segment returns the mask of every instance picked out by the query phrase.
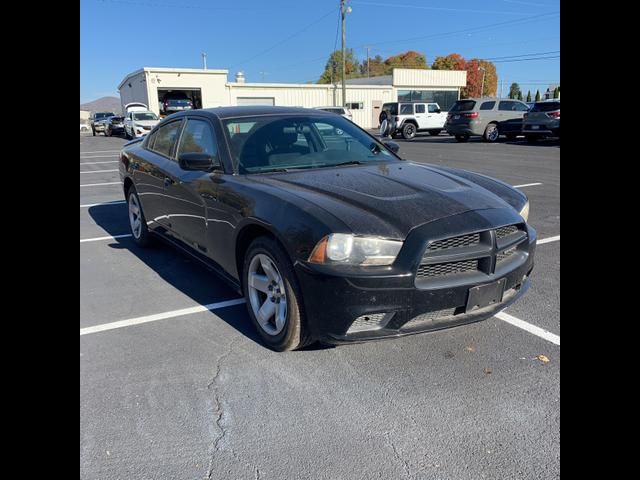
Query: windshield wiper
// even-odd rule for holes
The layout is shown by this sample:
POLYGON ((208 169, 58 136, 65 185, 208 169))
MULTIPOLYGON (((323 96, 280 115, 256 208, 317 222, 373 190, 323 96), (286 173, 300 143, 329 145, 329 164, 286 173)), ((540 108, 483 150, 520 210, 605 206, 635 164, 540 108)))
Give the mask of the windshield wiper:
POLYGON ((289 172, 290 170, 286 168, 278 167, 277 168, 273 168, 260 170, 252 173, 263 173, 282 172, 289 172))
POLYGON ((334 164, 328 164, 325 166, 337 167, 335 166, 352 165, 362 165, 363 163, 362 161, 354 160, 350 161, 348 161, 340 163, 334 164))

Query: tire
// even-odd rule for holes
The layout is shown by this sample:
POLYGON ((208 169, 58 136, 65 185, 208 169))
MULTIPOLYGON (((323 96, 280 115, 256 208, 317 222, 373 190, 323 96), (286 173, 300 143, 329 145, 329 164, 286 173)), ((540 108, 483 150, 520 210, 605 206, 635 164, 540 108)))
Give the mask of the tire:
POLYGON ((455 138, 458 142, 463 143, 468 141, 469 139, 469 135, 455 135, 455 138))
POLYGON ((381 137, 386 137, 389 133, 390 128, 390 124, 385 117, 381 123, 379 132, 381 137))
POLYGON ((491 124, 488 124, 483 135, 483 138, 485 142, 494 143, 499 139, 499 134, 500 136, 499 130, 497 125, 493 123, 489 123, 491 124))
POLYGON ((147 247, 153 244, 154 239, 148 229, 145 216, 135 187, 132 185, 127 192, 127 200, 128 208, 129 226, 132 236, 136 244, 142 247, 147 247), (136 228, 135 218, 137 218, 139 222, 139 228, 136 228), (137 206, 137 213, 133 210, 137 206))
POLYGON ((416 134, 417 129, 415 125, 412 123, 407 123, 403 126, 402 131, 402 137, 406 140, 410 140, 414 138, 416 134))
POLYGON ((255 239, 249 247, 246 253, 243 268, 243 288, 250 318, 265 345, 272 349, 279 352, 299 349, 313 342, 308 333, 298 282, 291 262, 287 254, 277 241, 269 237, 263 236, 255 239), (259 313, 264 307, 270 316, 265 319, 258 320, 259 313), (260 282, 251 281, 250 278, 259 278, 260 282), (281 321, 277 321, 279 314, 281 321))
POLYGON ((538 136, 536 135, 525 135, 526 141, 529 143, 536 143, 538 139, 538 136))
POLYGON ((432 136, 438 136, 441 132, 441 130, 440 129, 437 129, 433 130, 429 130, 429 134, 432 136))

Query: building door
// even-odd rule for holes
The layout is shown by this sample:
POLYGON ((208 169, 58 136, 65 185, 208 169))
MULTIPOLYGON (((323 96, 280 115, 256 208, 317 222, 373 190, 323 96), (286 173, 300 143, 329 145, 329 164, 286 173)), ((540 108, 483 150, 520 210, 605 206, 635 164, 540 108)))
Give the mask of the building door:
POLYGON ((380 125, 379 118, 380 114, 382 110, 382 101, 378 100, 372 100, 372 111, 371 124, 371 128, 376 128, 380 125))

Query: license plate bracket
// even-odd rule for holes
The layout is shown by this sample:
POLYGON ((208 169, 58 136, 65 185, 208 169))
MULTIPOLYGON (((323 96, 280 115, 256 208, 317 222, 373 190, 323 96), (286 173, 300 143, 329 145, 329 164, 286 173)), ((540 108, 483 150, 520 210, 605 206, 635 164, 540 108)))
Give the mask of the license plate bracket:
POLYGON ((503 278, 495 282, 470 288, 468 294, 468 298, 466 308, 466 313, 481 309, 502 302, 506 278, 503 278))

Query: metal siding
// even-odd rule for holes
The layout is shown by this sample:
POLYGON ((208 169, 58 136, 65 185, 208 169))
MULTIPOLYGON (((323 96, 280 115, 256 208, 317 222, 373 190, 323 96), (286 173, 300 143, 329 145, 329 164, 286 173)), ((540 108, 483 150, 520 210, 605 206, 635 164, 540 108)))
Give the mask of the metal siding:
POLYGON ((462 87, 466 86, 466 81, 467 71, 457 71, 413 69, 396 69, 393 70, 393 85, 399 88, 403 86, 410 87, 422 87, 422 89, 435 89, 438 87, 462 87))
POLYGON ((147 86, 145 80, 144 72, 140 72, 140 73, 128 79, 128 81, 123 84, 120 90, 120 96, 122 109, 124 109, 124 105, 133 102, 140 102, 148 104, 147 86))

